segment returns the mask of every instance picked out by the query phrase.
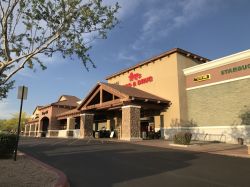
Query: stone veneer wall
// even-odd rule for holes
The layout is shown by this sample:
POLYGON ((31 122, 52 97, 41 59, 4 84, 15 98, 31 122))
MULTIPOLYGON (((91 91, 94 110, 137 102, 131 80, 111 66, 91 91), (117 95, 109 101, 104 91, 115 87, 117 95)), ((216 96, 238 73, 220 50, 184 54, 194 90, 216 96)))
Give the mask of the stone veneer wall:
POLYGON ((93 131, 94 115, 92 114, 84 114, 80 115, 80 137, 83 138, 93 137, 93 131))
POLYGON ((138 106, 124 106, 126 107, 122 107, 122 124, 121 135, 121 139, 126 140, 131 140, 140 139, 140 107, 138 106))
POLYGON ((241 121, 239 117, 241 113, 246 107, 250 107, 250 78, 244 79, 210 86, 189 90, 187 91, 188 105, 188 116, 189 120, 193 119, 197 124, 199 126, 220 126, 241 125, 241 121))

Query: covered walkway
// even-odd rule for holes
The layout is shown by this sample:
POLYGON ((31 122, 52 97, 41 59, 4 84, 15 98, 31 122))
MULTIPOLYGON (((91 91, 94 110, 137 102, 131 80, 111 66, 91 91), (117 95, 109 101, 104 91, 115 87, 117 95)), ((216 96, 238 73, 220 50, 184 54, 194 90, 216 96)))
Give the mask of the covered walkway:
POLYGON ((156 116, 160 117, 160 113, 167 110, 167 108, 171 105, 170 101, 164 99, 136 88, 106 83, 98 83, 90 92, 77 108, 57 115, 57 119, 62 123, 66 123, 67 125, 66 134, 75 137, 74 134, 78 133, 77 137, 84 138, 93 137, 94 132, 100 130, 107 130, 114 133, 114 137, 124 140, 138 140, 142 138, 142 132, 145 128, 150 129, 152 124, 152 129, 155 129, 154 124, 154 117, 156 116), (147 125, 142 125, 143 123, 147 125))

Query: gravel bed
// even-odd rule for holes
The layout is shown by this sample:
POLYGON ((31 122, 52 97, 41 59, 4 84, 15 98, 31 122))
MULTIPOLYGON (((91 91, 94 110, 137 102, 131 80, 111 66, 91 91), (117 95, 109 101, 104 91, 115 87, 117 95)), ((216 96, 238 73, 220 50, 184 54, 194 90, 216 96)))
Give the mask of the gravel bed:
POLYGON ((3 187, 51 187, 55 185, 58 178, 58 177, 55 173, 48 170, 29 159, 23 155, 18 155, 17 160, 18 161, 13 161, 13 159, 0 158, 0 186, 3 187))

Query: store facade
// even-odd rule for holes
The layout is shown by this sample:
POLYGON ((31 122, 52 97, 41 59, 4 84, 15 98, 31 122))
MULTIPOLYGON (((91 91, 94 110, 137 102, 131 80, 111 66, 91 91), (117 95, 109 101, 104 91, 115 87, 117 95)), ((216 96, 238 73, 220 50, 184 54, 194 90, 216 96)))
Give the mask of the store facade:
POLYGON ((52 103, 45 106, 37 106, 34 111, 31 117, 31 118, 25 125, 24 135, 27 136, 43 137, 48 136, 54 136, 65 137, 66 135, 67 134, 64 135, 63 131, 61 131, 62 135, 57 133, 59 133, 58 129, 59 130, 65 130, 66 128, 66 122, 64 123, 59 123, 61 122, 57 120, 56 114, 57 115, 64 112, 69 111, 77 107, 77 102, 81 101, 80 100, 80 99, 74 96, 65 95, 61 95, 58 100, 52 103))
MULTIPOLYGON (((242 124, 238 117, 241 109, 250 105, 248 97, 250 89, 249 83, 250 67, 248 69, 250 56, 248 51, 226 57, 212 61, 208 59, 181 49, 177 48, 168 51, 131 67, 116 73, 106 78, 107 83, 97 83, 87 96, 73 108, 58 112, 52 115, 55 121, 51 121, 48 131, 48 136, 58 136, 60 125, 52 125, 55 124, 65 124, 65 137, 85 138, 95 136, 95 132, 104 129, 115 133, 117 138, 125 140, 135 140, 143 138, 151 131, 161 131, 161 138, 171 139, 176 131, 183 129, 193 131, 196 139, 219 140, 229 142, 233 142, 243 134, 245 139, 249 137, 246 130, 247 126, 242 124), (221 130, 216 131, 217 128, 225 129, 226 125, 231 128, 239 127, 242 131, 237 134, 233 137, 229 138, 229 132, 225 133, 221 130), (213 117, 216 113, 220 117, 213 117), (213 127, 214 131, 210 131, 213 127)), ((41 124, 41 116, 39 120, 41 124)))
MULTIPOLYGON (((197 123, 198 127, 191 128, 194 133, 200 137, 200 139, 224 141, 225 142, 236 143, 239 138, 245 139, 245 142, 249 142, 250 138, 250 127, 245 118, 250 114, 250 49, 242 52, 228 56, 208 62, 208 63, 185 69, 183 70, 186 77, 186 86, 188 110, 188 118, 193 120, 197 123)), ((249 115, 248 120, 250 119, 249 115)))

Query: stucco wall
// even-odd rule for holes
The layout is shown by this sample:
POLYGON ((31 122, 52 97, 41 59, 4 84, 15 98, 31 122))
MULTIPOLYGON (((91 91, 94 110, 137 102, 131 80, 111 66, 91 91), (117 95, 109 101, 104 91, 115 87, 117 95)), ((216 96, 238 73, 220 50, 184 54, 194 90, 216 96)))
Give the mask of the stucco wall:
POLYGON ((192 119, 196 122, 198 126, 225 126, 235 124, 241 125, 241 121, 239 115, 246 106, 250 106, 250 78, 246 78, 248 79, 239 80, 220 84, 216 85, 199 88, 190 90, 187 91, 188 103, 188 118, 192 119))
POLYGON ((197 65, 197 62, 180 54, 177 54, 177 60, 178 78, 179 84, 178 82, 179 97, 179 101, 180 119, 184 120, 185 122, 188 118, 187 111, 188 110, 187 105, 186 85, 186 78, 184 74, 183 69, 191 67, 197 65))
POLYGON ((135 86, 137 88, 150 93, 171 101, 172 105, 167 111, 162 113, 164 116, 164 124, 166 127, 170 126, 172 120, 177 119, 184 117, 186 118, 185 114, 186 106, 186 99, 181 92, 185 92, 185 81, 182 69, 196 64, 190 59, 176 53, 167 56, 150 63, 134 69, 125 73, 123 73, 115 77, 110 78, 107 83, 117 83, 121 85, 125 85, 130 83, 129 78, 130 73, 140 73, 143 79, 144 77, 153 76, 153 81, 148 83, 135 86), (183 111, 181 111, 180 107, 180 98, 183 106, 183 111), (179 75, 183 76, 179 81, 178 76, 179 75), (180 62, 176 63, 178 59, 180 62), (181 84, 180 86, 177 84, 181 84))

